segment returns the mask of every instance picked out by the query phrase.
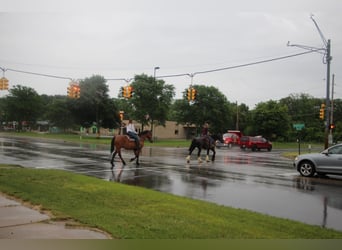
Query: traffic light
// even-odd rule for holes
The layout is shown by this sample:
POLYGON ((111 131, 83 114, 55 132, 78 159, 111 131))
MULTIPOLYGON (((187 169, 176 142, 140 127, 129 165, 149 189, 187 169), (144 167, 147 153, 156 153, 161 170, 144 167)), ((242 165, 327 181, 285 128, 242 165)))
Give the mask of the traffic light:
POLYGON ((69 86, 67 89, 67 96, 71 98, 73 97, 73 90, 72 86, 69 86))
POLYGON ((187 93, 187 97, 188 101, 191 101, 192 99, 192 88, 188 88, 187 93))
POLYGON ((67 96, 70 98, 80 98, 80 87, 78 83, 76 82, 73 82, 69 83, 69 85, 67 89, 67 96))
POLYGON ((329 126, 331 130, 335 128, 336 127, 335 124, 330 124, 329 126))
POLYGON ((80 98, 80 87, 78 85, 74 85, 73 88, 73 97, 76 98, 80 98))
POLYGON ((124 87, 121 87, 120 90, 120 97, 125 97, 125 91, 124 87))
POLYGON ((126 94, 127 92, 127 98, 131 98, 133 94, 134 90, 133 92, 133 87, 131 86, 127 86, 126 89, 127 89, 126 94))
POLYGON ((321 104, 321 106, 319 114, 319 118, 323 120, 324 120, 325 106, 325 104, 321 104))
POLYGON ((0 80, 0 90, 8 90, 8 79, 7 79, 4 77, 3 76, 0 80))
POLYGON ((195 88, 191 88, 191 100, 194 101, 196 100, 197 96, 197 90, 195 88))

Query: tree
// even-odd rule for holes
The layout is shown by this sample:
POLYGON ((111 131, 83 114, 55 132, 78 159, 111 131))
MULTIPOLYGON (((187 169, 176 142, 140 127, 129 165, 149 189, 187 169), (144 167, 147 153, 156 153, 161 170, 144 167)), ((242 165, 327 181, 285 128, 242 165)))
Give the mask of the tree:
POLYGON ((286 138, 290 123, 290 118, 288 114, 288 109, 286 105, 283 105, 275 101, 271 100, 267 102, 262 102, 256 105, 256 108, 252 112, 252 120, 256 135, 262 135, 267 138, 270 139, 282 138, 286 138))
POLYGON ((11 121, 18 121, 18 130, 22 130, 22 122, 24 121, 31 125, 36 122, 37 119, 42 111, 41 99, 37 92, 31 88, 19 85, 15 85, 9 91, 9 95, 5 99, 5 103, 4 108, 7 119, 11 121))
POLYGON ((203 85, 192 85, 197 90, 197 94, 196 99, 193 103, 189 103, 187 99, 187 89, 184 90, 183 95, 183 99, 175 102, 173 106, 173 110, 172 114, 178 123, 183 124, 194 124, 197 128, 197 133, 199 133, 202 126, 205 122, 208 122, 210 126, 210 132, 214 134, 225 132, 228 128, 233 128, 233 121, 232 117, 233 113, 232 108, 233 106, 229 103, 224 95, 216 88, 212 86, 208 87, 203 85))
POLYGON ((85 79, 80 82, 80 99, 69 99, 68 104, 72 112, 75 119, 80 125, 84 126, 88 126, 95 123, 99 131, 100 127, 109 128, 115 128, 119 126, 120 122, 119 113, 113 101, 109 98, 108 91, 108 86, 104 83, 107 83, 103 76, 95 75, 85 79))
POLYGON ((47 105, 47 110, 46 117, 49 121, 50 125, 53 125, 62 128, 65 132, 67 128, 71 128, 74 124, 73 116, 67 102, 66 97, 62 98, 64 99, 58 98, 56 98, 51 102, 47 105))
POLYGON ((174 90, 174 86, 166 84, 163 80, 158 80, 153 77, 150 77, 144 74, 140 75, 136 75, 131 85, 133 88, 134 93, 132 98, 128 99, 128 104, 132 107, 127 116, 136 120, 140 122, 143 126, 149 124, 149 121, 152 125, 152 131, 155 124, 156 125, 165 125, 169 111, 172 100, 175 94, 174 90))
POLYGON ((304 124, 305 128, 300 131, 300 135, 302 140, 311 141, 318 141, 324 139, 324 121, 319 119, 319 112, 320 106, 324 101, 324 100, 316 98, 304 93, 299 94, 292 94, 289 96, 278 101, 281 104, 287 106, 290 119, 289 123, 290 127, 289 132, 289 139, 293 141, 298 138, 298 131, 292 128, 294 124, 304 124))

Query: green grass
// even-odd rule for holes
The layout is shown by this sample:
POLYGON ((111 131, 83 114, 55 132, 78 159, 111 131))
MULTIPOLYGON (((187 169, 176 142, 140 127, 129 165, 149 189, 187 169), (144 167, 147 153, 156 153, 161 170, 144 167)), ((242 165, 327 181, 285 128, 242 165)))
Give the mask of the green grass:
POLYGON ((83 224, 104 230, 109 233, 115 238, 144 239, 275 239, 323 239, 342 238, 342 232, 304 224, 290 220, 273 217, 245 210, 232 208, 146 189, 113 182, 108 182, 95 178, 59 170, 32 169, 0 165, 0 191, 28 202, 34 205, 40 205, 42 209, 51 211, 59 219, 71 218, 83 224))

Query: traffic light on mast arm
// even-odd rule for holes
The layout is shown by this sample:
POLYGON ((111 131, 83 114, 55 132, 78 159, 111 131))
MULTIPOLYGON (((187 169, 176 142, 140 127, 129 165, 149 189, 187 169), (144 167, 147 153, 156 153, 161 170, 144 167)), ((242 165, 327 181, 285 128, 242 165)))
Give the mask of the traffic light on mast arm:
POLYGON ((73 88, 73 97, 76 98, 80 98, 80 87, 78 85, 74 85, 73 88))
POLYGON ((69 86, 67 89, 67 96, 71 98, 73 98, 73 90, 72 86, 69 86))
POLYGON ((3 76, 0 80, 0 90, 8 90, 8 81, 9 83, 8 79, 7 79, 4 77, 3 76))
POLYGON ((131 98, 133 95, 134 90, 132 86, 128 86, 126 87, 127 91, 127 98, 131 98))
POLYGON ((191 88, 191 100, 195 101, 197 97, 197 90, 195 88, 191 88))
POLYGON ((188 88, 187 91, 187 97, 188 101, 191 101, 192 99, 192 88, 188 88))

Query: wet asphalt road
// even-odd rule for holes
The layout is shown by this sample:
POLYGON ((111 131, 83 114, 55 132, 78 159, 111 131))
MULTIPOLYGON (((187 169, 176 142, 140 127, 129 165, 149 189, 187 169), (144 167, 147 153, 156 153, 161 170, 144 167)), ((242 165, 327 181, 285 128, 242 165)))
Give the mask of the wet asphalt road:
POLYGON ((138 168, 134 163, 128 163, 132 155, 132 151, 123 151, 123 157, 127 160, 127 165, 123 166, 117 157, 113 171, 109 162, 109 146, 88 145, 81 142, 77 144, 54 141, 42 141, 29 138, 6 138, 0 137, 0 163, 9 164, 18 164, 25 167, 61 169, 100 178, 107 181, 114 181, 148 188, 177 195, 203 200, 233 207, 246 209, 274 216, 291 219, 342 231, 342 178, 337 176, 329 176, 325 178, 303 178, 293 169, 291 160, 280 157, 280 152, 275 150, 271 152, 264 151, 258 152, 242 151, 238 148, 226 149, 217 149, 216 159, 214 163, 198 163, 194 152, 190 164, 186 164, 187 148, 168 148, 144 147, 140 159, 140 164, 138 168))

